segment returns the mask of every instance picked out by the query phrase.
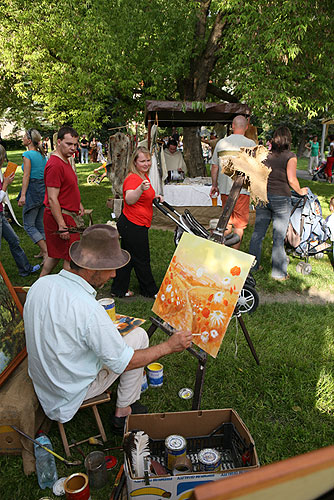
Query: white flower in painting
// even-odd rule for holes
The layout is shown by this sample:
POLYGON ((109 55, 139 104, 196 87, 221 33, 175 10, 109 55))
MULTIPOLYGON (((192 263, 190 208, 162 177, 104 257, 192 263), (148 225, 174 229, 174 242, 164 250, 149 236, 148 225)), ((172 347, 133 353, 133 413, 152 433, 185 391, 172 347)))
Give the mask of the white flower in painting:
POLYGON ((202 268, 198 268, 196 272, 196 276, 199 278, 201 278, 202 277, 204 273, 204 269, 202 268))
POLYGON ((209 318, 210 326, 214 327, 223 325, 226 316, 223 312, 219 311, 213 311, 209 316, 209 318))
POLYGON ((221 303, 224 296, 224 292, 218 292, 214 294, 213 301, 215 303, 221 303))
POLYGON ((212 338, 215 338, 219 335, 218 334, 217 330, 211 330, 211 331, 210 333, 212 338))
POLYGON ((228 286, 230 284, 231 280, 229 277, 225 277, 222 281, 222 283, 224 286, 228 286))
POLYGON ((166 287, 166 291, 169 292, 172 290, 172 285, 170 284, 166 287))
POLYGON ((171 293, 171 297, 173 297, 174 296, 174 292, 172 291, 171 293))
POLYGON ((163 293, 161 296, 161 301, 164 301, 165 300, 165 296, 163 293))
POLYGON ((202 331, 201 338, 202 342, 207 343, 209 339, 209 333, 208 331, 204 331, 203 333, 202 331))

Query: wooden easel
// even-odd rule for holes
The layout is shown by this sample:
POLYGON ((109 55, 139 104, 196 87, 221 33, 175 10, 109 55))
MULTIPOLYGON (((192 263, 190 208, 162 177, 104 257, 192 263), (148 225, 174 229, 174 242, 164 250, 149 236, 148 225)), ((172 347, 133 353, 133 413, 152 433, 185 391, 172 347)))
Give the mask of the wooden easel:
MULTIPOLYGON (((238 173, 235 181, 234 182, 220 218, 218 222, 216 230, 213 234, 213 240, 219 243, 224 244, 226 238, 224 234, 229 220, 243 185, 244 181, 244 174, 238 173)), ((198 359, 198 364, 196 376, 193 401, 192 406, 192 410, 196 410, 200 409, 201 400, 203 389, 207 358, 207 353, 201 350, 197 350, 193 347, 188 347, 188 352, 196 358, 198 359)), ((171 337, 175 331, 171 326, 159 318, 150 317, 151 325, 147 332, 149 339, 159 327, 164 332, 171 337)), ((252 354, 258 366, 260 362, 238 307, 236 305, 234 312, 242 330, 252 354)))

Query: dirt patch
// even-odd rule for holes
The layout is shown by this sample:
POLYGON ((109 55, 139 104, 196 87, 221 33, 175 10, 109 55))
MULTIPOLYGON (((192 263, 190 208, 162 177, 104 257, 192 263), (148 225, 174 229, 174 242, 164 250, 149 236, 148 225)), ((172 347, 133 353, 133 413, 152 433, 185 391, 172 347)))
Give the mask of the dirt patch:
POLYGON ((312 287, 306 292, 302 293, 290 291, 283 293, 269 293, 258 291, 259 294, 260 304, 277 303, 275 302, 284 303, 288 303, 293 302, 303 304, 325 305, 329 303, 334 303, 334 294, 328 292, 328 290, 323 291, 312 287))

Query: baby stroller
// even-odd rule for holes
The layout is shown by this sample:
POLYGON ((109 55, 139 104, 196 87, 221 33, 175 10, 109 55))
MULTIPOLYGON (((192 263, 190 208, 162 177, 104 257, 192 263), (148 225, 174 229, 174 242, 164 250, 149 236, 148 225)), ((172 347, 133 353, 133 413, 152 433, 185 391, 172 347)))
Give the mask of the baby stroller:
POLYGON ((322 161, 318 166, 316 166, 313 172, 312 181, 317 181, 321 179, 326 179, 326 175, 325 172, 327 163, 326 161, 322 161))
POLYGON ((307 195, 301 196, 293 191, 291 199, 293 206, 291 213, 286 239, 286 245, 288 250, 292 250, 294 255, 300 257, 306 261, 299 262, 296 267, 296 271, 308 276, 311 273, 312 267, 308 261, 310 256, 320 260, 331 246, 326 240, 330 237, 330 231, 323 217, 320 203, 317 197, 309 189, 307 195))
MULTIPOLYGON (((177 246, 184 231, 206 239, 211 239, 214 241, 220 241, 220 234, 218 230, 214 231, 212 235, 193 217, 189 210, 185 209, 183 214, 178 213, 175 209, 165 201, 160 204, 159 199, 155 199, 153 202, 156 207, 165 215, 176 223, 176 227, 174 233, 174 240, 175 246, 177 246)), ((255 288, 256 282, 253 276, 250 273, 247 277, 238 299, 237 306, 240 313, 251 313, 255 311, 259 304, 259 297, 255 288)), ((232 233, 224 237, 224 244, 227 246, 234 246, 239 240, 239 236, 232 233)))

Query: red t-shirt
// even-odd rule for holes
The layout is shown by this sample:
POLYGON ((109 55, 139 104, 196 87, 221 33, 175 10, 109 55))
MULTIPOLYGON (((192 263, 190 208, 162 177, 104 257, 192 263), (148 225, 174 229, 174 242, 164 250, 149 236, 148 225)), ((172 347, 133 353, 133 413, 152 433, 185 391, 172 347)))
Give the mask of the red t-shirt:
MULTIPOLYGON (((76 175, 70 164, 63 161, 62 159, 55 155, 52 154, 46 165, 44 173, 44 180, 46 188, 50 187, 60 188, 58 199, 61 208, 74 212, 79 213, 81 199, 76 175)), ((46 189, 44 203, 45 206, 49 208, 48 194, 46 189)))
MULTIPOLYGON (((123 212, 127 219, 131 222, 137 225, 142 226, 150 227, 152 219, 153 213, 153 208, 152 203, 155 196, 155 192, 151 184, 149 190, 143 191, 140 197, 136 203, 132 205, 128 205, 125 201, 125 194, 127 190, 134 190, 144 181, 139 175, 135 174, 129 174, 124 181, 123 186, 123 195, 124 203, 123 212)), ((146 180, 150 179, 145 175, 146 180)))

